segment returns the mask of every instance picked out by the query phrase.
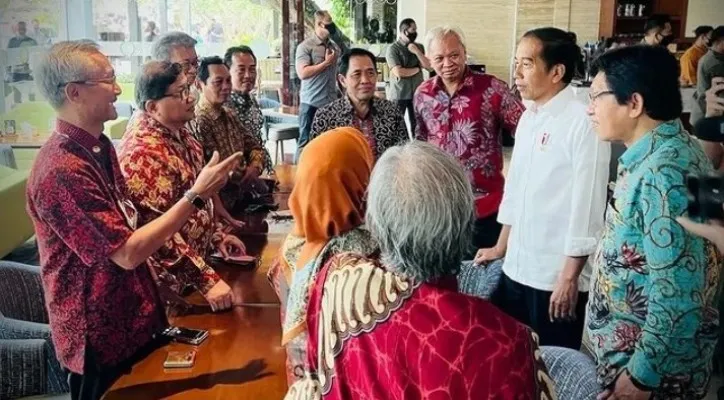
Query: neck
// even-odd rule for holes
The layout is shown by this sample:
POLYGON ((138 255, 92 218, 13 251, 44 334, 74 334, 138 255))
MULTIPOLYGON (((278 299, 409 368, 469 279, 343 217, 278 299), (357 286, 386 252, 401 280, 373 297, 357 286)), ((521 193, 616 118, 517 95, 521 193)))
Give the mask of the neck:
POLYGON ((399 41, 403 44, 409 44, 409 41, 407 37, 403 36, 399 36, 399 41))
POLYGON ((453 80, 445 80, 443 77, 442 81, 446 90, 448 94, 452 96, 458 90, 462 83, 462 79, 461 78, 453 80))
POLYGON ((90 121, 77 113, 70 110, 64 110, 58 112, 57 118, 62 120, 87 132, 97 139, 102 135, 103 129, 103 121, 90 121))
POLYGON ((664 122, 662 121, 654 120, 647 117, 643 117, 639 119, 631 134, 628 138, 624 140, 624 145, 629 148, 648 133, 654 129, 658 126, 664 122))
POLYGON ((361 100, 350 97, 350 100, 357 115, 359 117, 363 119, 367 117, 370 109, 370 104, 371 100, 361 100))
POLYGON ((538 99, 534 100, 534 102, 538 108, 539 107, 543 106, 547 103, 558 94, 568 86, 561 82, 554 87, 545 94, 539 97, 538 99))
POLYGON ((156 116, 152 116, 156 121, 170 131, 173 135, 177 135, 178 131, 182 129, 186 122, 182 122, 168 121, 161 118, 157 118, 156 116))

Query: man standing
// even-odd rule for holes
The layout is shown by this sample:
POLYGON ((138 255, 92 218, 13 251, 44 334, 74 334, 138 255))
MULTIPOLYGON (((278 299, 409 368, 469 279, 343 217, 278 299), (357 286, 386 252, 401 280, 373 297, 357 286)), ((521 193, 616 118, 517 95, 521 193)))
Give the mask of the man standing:
POLYGON ((336 27, 333 23, 330 14, 326 11, 321 10, 314 13, 314 35, 300 43, 296 50, 296 72, 301 80, 300 103, 299 117, 300 121, 300 134, 297 151, 295 157, 296 163, 304 147, 310 139, 311 127, 317 110, 338 98, 336 83, 337 68, 336 64, 337 58, 341 53, 341 48, 330 39, 330 35, 336 31, 336 27))
POLYGON ((221 200, 227 210, 233 209, 244 195, 253 191, 258 192, 267 189, 259 179, 265 165, 265 155, 261 143, 249 132, 242 125, 235 112, 227 104, 231 91, 231 77, 228 68, 220 57, 215 56, 205 58, 201 61, 197 83, 201 98, 196 105, 194 133, 203 147, 206 158, 209 159, 213 153, 218 152, 222 158, 240 151, 244 156, 238 166, 233 172, 227 185, 219 194, 221 200))
MULTIPOLYGON (((33 47, 38 45, 36 41, 27 35, 27 27, 24 21, 17 22, 17 34, 9 40, 7 47, 11 49, 27 47, 33 47)), ((32 77, 28 60, 28 55, 26 51, 23 55, 22 53, 19 58, 21 62, 11 67, 11 76, 12 82, 31 81, 32 77)))
POLYGON ((397 103, 403 115, 407 113, 410 122, 411 132, 415 132, 415 120, 413 102, 413 97, 416 90, 423 81, 423 69, 431 69, 431 63, 424 54, 424 48, 421 44, 415 43, 417 36, 417 27, 414 19, 406 18, 399 24, 399 39, 388 47, 386 57, 390 72, 390 85, 387 95, 388 99, 397 103))
POLYGON ((41 149, 30 175, 27 189, 28 211, 33 221, 40 251, 43 286, 53 340, 61 365, 70 372, 69 383, 72 400, 99 400, 108 388, 135 363, 161 344, 158 334, 168 323, 146 260, 187 223, 198 201, 208 200, 227 180, 240 155, 236 154, 220 164, 218 155, 202 170, 186 195, 177 200, 168 211, 136 230, 137 213, 132 203, 112 144, 102 132, 104 122, 117 118, 113 103, 121 92, 110 62, 95 45, 86 41, 60 42, 49 50, 37 68, 39 89, 58 114, 55 131, 41 149))
POLYGON ((566 32, 555 28, 541 28, 527 32, 518 44, 515 61, 515 83, 523 98, 533 103, 523 114, 518 125, 515 145, 498 219, 503 226, 498 243, 493 248, 481 249, 474 261, 478 264, 505 257, 502 280, 492 299, 494 304, 538 333, 541 345, 580 349, 591 270, 587 257, 595 251, 599 234, 603 227, 610 154, 610 145, 597 138, 586 112, 586 106, 577 100, 569 85, 574 76, 581 50, 566 32))
POLYGON ((642 40, 641 44, 666 47, 673 42, 674 38, 672 32, 672 28, 669 15, 657 14, 651 16, 646 22, 644 30, 644 37, 642 40))
POLYGON ((697 76, 698 64, 701 58, 707 53, 713 27, 709 26, 699 26, 694 31, 696 39, 692 46, 684 52, 680 59, 680 64, 681 70, 680 81, 682 85, 689 86, 697 84, 697 76))
POLYGON ((697 101, 691 111, 690 122, 693 125, 704 116, 706 108, 706 92, 712 85, 712 79, 716 77, 724 77, 724 24, 712 30, 709 42, 709 51, 701 59, 698 66, 697 75, 697 84, 695 96, 697 101))
POLYGON ((416 136, 419 140, 428 141, 454 156, 462 165, 471 184, 475 197, 475 208, 476 216, 474 242, 475 248, 493 247, 497 242, 501 226, 496 220, 499 205, 502 199, 504 182, 501 137, 502 129, 514 132, 524 108, 522 104, 510 91, 506 83, 490 75, 472 71, 466 64, 466 49, 462 32, 454 28, 442 27, 431 30, 428 46, 433 68, 438 75, 422 83, 415 94, 414 106, 417 123, 416 136))
POLYGON ((408 138, 407 130, 402 117, 395 103, 374 97, 377 79, 377 73, 374 54, 364 49, 355 48, 342 56, 339 65, 339 81, 345 89, 346 96, 331 103, 319 110, 315 116, 311 134, 312 139, 334 128, 352 126, 360 130, 366 137, 374 154, 376 159, 382 155, 387 148, 400 144, 408 138))

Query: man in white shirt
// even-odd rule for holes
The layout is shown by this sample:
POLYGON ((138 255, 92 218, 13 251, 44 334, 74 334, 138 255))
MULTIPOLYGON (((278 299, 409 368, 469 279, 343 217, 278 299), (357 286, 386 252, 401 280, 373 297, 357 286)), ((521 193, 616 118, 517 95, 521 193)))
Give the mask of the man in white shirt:
POLYGON ((496 246, 478 251, 475 264, 484 264, 488 261, 505 257, 501 282, 491 300, 505 312, 532 328, 539 334, 541 345, 551 345, 580 349, 590 272, 588 256, 594 252, 603 226, 610 155, 610 144, 599 141, 587 117, 585 104, 578 102, 569 86, 581 51, 567 33, 555 28, 541 28, 527 32, 518 44, 515 63, 515 83, 528 107, 521 118, 498 217, 503 227, 496 246))

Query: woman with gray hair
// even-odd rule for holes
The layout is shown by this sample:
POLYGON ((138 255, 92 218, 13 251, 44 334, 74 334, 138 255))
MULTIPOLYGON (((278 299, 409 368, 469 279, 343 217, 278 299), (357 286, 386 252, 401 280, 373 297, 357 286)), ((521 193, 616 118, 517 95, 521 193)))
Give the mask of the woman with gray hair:
POLYGON ((446 398, 462 399, 481 398, 554 399, 555 395, 533 333, 526 327, 505 315, 485 300, 458 293, 454 276, 470 242, 474 220, 472 190, 458 162, 432 145, 416 142, 386 150, 373 171, 368 191, 366 219, 369 230, 380 245, 381 255, 379 263, 351 253, 338 255, 322 268, 310 292, 307 320, 309 362, 304 378, 293 385, 287 395, 288 399, 420 399, 444 394, 446 398))

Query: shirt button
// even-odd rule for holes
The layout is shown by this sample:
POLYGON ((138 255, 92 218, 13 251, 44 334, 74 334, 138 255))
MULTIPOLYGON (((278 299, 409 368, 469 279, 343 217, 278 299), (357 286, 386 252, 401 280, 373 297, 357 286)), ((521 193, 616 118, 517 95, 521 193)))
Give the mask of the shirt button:
POLYGON ((93 146, 92 149, 93 152, 97 154, 101 152, 101 148, 98 146, 93 146))

